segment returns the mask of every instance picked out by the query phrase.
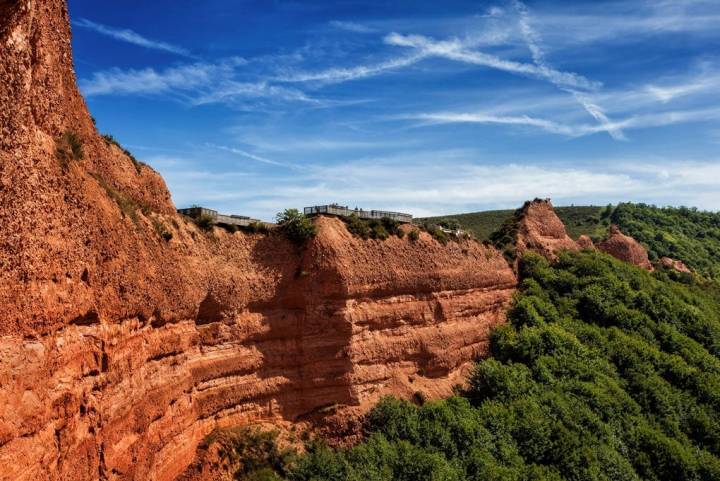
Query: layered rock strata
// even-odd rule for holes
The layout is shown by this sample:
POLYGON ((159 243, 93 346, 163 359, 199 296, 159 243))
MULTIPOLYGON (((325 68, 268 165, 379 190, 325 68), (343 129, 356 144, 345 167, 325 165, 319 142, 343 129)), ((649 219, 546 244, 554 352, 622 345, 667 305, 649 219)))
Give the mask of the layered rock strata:
POLYGON ((294 420, 320 413, 359 413, 383 394, 409 396, 420 391, 430 397, 446 395, 475 358, 486 354, 489 328, 501 321, 516 282, 510 267, 496 251, 473 242, 441 245, 424 233, 416 242, 395 237, 383 242, 353 238, 338 219, 318 218, 318 236, 306 246, 296 246, 282 236, 204 231, 176 214, 163 180, 153 169, 133 161, 116 144, 99 136, 76 88, 71 56, 68 11, 63 0, 7 0, 0 2, 0 253, 0 467, 0 480, 173 480, 192 460, 198 443, 213 427, 260 420, 294 420), (66 153, 73 142, 83 151, 66 153))

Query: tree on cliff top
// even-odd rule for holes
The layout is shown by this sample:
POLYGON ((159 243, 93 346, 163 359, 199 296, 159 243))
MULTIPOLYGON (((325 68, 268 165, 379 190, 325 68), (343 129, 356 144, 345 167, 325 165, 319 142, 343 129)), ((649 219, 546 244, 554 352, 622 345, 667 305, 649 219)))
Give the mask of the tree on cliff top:
POLYGON ((308 217, 301 213, 296 209, 288 209, 276 215, 276 219, 281 231, 290 239, 296 243, 301 244, 312 238, 316 235, 317 231, 316 227, 308 217))

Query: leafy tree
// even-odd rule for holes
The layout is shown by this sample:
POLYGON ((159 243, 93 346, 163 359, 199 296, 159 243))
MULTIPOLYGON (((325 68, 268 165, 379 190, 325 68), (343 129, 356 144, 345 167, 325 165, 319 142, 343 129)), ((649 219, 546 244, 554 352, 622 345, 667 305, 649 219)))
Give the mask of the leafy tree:
POLYGON ((296 209, 288 209, 276 215, 276 219, 281 231, 291 240, 299 244, 302 244, 315 236, 317 232, 316 227, 310 219, 296 209))

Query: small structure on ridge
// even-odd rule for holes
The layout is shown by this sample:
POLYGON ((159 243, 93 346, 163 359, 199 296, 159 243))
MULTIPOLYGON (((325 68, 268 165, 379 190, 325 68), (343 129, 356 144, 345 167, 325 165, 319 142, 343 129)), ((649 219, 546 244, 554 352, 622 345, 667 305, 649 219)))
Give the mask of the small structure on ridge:
POLYGON ((411 214, 390 211, 374 210, 364 210, 360 208, 351 209, 346 206, 342 206, 338 204, 331 204, 329 205, 324 205, 308 207, 304 207, 304 214, 308 216, 321 215, 329 215, 343 217, 348 217, 355 216, 361 219, 372 220, 379 220, 386 218, 402 223, 412 223, 413 218, 411 214))
POLYGON ((243 227, 247 227, 252 224, 263 223, 262 221, 245 216, 219 214, 218 211, 203 207, 197 206, 192 206, 194 207, 176 210, 181 214, 194 219, 198 219, 204 216, 212 219, 213 224, 243 227))

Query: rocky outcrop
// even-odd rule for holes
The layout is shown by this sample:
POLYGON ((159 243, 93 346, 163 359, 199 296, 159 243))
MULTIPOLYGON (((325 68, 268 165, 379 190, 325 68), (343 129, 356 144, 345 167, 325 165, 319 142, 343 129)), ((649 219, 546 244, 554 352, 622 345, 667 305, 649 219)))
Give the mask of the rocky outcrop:
POLYGON ((555 212, 549 199, 528 201, 516 214, 516 229, 515 245, 519 256, 528 251, 536 252, 551 260, 557 259, 557 254, 563 250, 574 251, 579 249, 578 244, 568 236, 565 226, 555 212))
POLYGON ((595 250, 596 248, 592 240, 589 236, 585 235, 581 235, 578 239, 577 242, 577 246, 581 249, 591 250, 595 250))
POLYGON ((673 270, 682 273, 690 273, 692 272, 682 261, 673 259, 668 257, 663 257, 658 260, 658 265, 663 268, 673 270))
POLYGON ((597 245, 598 250, 606 253, 622 261, 633 264, 644 269, 652 271, 653 267, 649 260, 647 250, 638 242, 633 238, 622 233, 617 225, 612 225, 609 231, 609 235, 607 239, 597 245))
MULTIPOLYGON (((0 414, 0 465, 7 466, 0 479, 119 479, 172 480, 192 461, 197 444, 213 427, 265 419, 294 420, 317 412, 350 414, 362 411, 385 393, 408 396, 419 391, 432 398, 449 394, 454 384, 460 383, 472 360, 487 353, 488 331, 503 319, 503 312, 514 290, 515 278, 503 258, 495 251, 474 242, 442 246, 425 234, 416 242, 395 238, 384 241, 364 241, 352 237, 338 219, 320 218, 318 237, 303 251, 275 236, 266 237, 218 232, 204 236, 192 226, 182 226, 172 241, 178 248, 201 251, 215 244, 218 262, 209 264, 219 279, 240 271, 235 291, 211 286, 214 306, 201 316, 169 321, 159 314, 113 320, 104 314, 39 337, 8 335, 0 339, 0 404, 8 408, 0 414)), ((197 313, 210 295, 197 296, 197 313)), ((205 262, 209 260, 189 257, 186 262, 205 262)))

